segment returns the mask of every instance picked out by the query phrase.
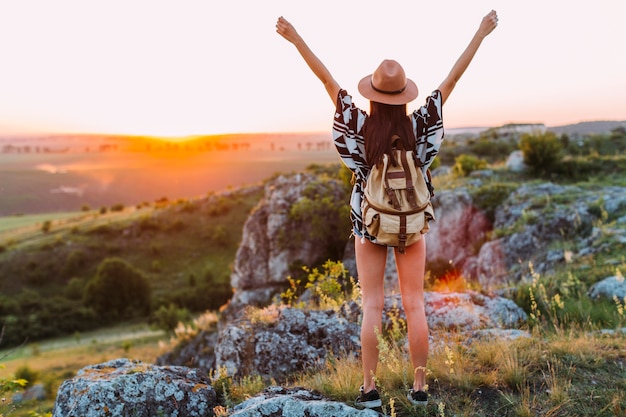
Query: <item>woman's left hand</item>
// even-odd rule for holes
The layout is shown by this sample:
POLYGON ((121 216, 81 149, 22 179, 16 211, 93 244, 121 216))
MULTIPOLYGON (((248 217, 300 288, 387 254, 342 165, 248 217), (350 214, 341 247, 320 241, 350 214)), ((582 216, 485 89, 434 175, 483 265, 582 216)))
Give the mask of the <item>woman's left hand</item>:
POLYGON ((292 24, 284 18, 285 17, 280 16, 277 21, 276 26, 276 32, 287 40, 292 43, 296 43, 301 37, 297 32, 292 24))

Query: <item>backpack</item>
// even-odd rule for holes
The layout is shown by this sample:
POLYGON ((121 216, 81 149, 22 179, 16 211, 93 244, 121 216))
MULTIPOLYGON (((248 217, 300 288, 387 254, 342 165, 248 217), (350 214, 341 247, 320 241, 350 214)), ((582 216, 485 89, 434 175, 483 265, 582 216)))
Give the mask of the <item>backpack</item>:
POLYGON ((397 247, 400 253, 404 253, 406 247, 418 241, 429 229, 428 221, 434 218, 434 212, 430 200, 431 192, 426 183, 422 170, 422 166, 412 151, 407 151, 394 148, 392 152, 399 165, 394 166, 389 155, 385 154, 381 163, 373 167, 368 175, 364 188, 364 197, 361 204, 362 214, 365 227, 368 233, 376 239, 376 243, 397 247))

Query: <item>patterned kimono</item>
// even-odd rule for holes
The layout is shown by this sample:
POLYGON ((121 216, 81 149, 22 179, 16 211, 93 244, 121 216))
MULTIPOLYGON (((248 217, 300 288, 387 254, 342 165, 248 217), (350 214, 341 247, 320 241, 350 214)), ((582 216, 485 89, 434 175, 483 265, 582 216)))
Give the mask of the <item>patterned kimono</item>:
MULTIPOLYGON (((362 129, 368 116, 366 112, 360 109, 353 104, 351 96, 344 90, 340 90, 337 99, 336 109, 332 131, 334 143, 343 163, 355 174, 356 180, 352 190, 350 203, 351 209, 350 217, 353 227, 353 233, 375 242, 375 238, 367 233, 363 224, 361 209, 361 202, 363 198, 363 186, 370 169, 365 158, 364 139, 362 129)), ((423 171, 429 190, 434 190, 426 171, 439 151, 444 135, 442 116, 442 102, 440 90, 435 90, 427 97, 424 105, 416 110, 410 115, 416 140, 415 147, 416 154, 423 165, 423 171)))

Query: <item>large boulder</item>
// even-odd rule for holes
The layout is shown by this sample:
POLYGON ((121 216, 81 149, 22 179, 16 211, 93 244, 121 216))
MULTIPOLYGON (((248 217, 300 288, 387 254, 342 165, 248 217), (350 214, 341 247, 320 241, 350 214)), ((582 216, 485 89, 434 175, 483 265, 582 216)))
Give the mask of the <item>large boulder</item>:
POLYGON ((229 375, 239 376, 256 375, 283 380, 291 374, 311 367, 323 365, 329 355, 338 355, 358 353, 360 349, 359 327, 349 308, 334 310, 308 310, 272 305, 242 316, 226 325, 220 332, 216 353, 216 365, 218 370, 226 369, 229 375))
MULTIPOLYGON (((269 304, 274 296, 286 288, 286 277, 296 272, 293 268, 297 264, 311 266, 324 261, 324 257, 328 252, 328 248, 318 242, 311 224, 294 221, 290 215, 292 206, 305 196, 307 191, 319 184, 319 177, 313 174, 299 173, 289 176, 279 176, 266 184, 264 196, 244 224, 241 244, 237 252, 231 276, 231 284, 234 290, 234 294, 228 306, 228 313, 239 311, 243 306, 252 305, 261 306, 269 304)), ((347 203, 344 186, 337 181, 324 181, 323 190, 331 201, 343 201, 347 203)), ((347 240, 349 231, 345 231, 347 240)))
POLYGON ((94 417, 111 416, 122 417, 185 416, 196 416, 201 417, 213 415, 213 409, 217 404, 217 396, 206 377, 200 376, 196 370, 182 367, 160 367, 126 359, 119 359, 86 367, 80 370, 74 378, 65 381, 59 388, 53 411, 53 417, 94 417))
POLYGON ((466 188, 438 191, 432 201, 435 212, 436 221, 430 223, 430 230, 427 235, 427 263, 433 263, 438 262, 451 263, 455 268, 462 269, 469 258, 476 255, 477 248, 484 240, 493 227, 485 213, 476 207, 471 196, 466 188))

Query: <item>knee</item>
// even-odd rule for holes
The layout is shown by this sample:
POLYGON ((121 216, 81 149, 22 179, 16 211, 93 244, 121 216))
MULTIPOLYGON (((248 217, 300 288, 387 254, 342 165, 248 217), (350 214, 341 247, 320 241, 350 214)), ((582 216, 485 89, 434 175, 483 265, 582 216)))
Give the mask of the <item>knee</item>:
POLYGON ((378 313, 382 314, 384 306, 384 297, 380 297, 378 296, 363 297, 362 302, 362 308, 364 312, 367 311, 373 313, 378 313))
POLYGON ((417 299, 412 299, 410 300, 403 300, 403 308, 407 316, 418 314, 425 314, 425 306, 423 300, 417 299))

